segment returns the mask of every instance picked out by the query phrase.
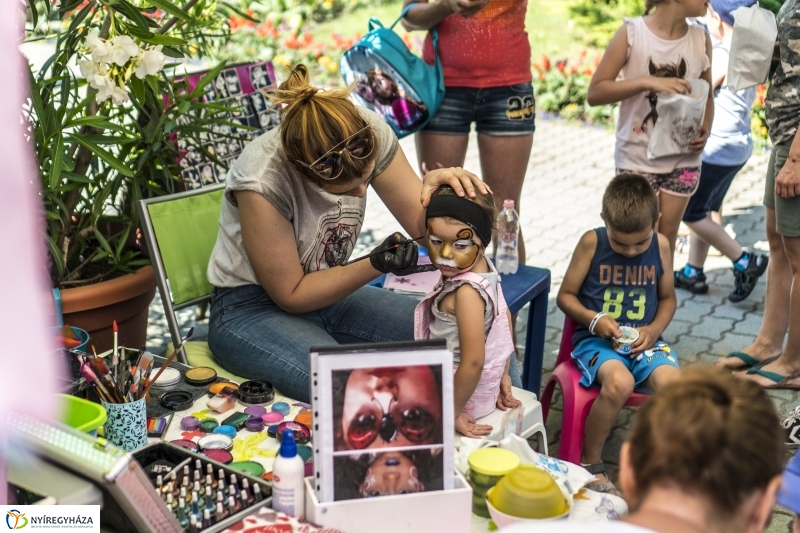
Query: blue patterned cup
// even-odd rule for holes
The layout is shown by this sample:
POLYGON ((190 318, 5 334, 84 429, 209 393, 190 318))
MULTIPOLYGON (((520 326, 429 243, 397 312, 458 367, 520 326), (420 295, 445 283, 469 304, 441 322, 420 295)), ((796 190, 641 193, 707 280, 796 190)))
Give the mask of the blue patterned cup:
POLYGON ((145 398, 133 402, 120 404, 101 402, 107 413, 107 420, 104 426, 104 437, 115 445, 129 452, 133 451, 146 445, 148 441, 147 433, 146 406, 145 398))

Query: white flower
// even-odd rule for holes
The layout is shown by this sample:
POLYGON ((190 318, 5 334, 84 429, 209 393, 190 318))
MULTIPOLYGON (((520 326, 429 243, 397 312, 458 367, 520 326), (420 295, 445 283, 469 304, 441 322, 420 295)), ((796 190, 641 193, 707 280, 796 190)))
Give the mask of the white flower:
POLYGON ((130 36, 123 35, 113 37, 110 41, 110 48, 109 61, 119 66, 125 65, 131 57, 134 57, 138 55, 140 51, 139 47, 130 36))
POLYGON ((97 63, 104 63, 108 60, 111 49, 108 43, 99 37, 99 31, 94 30, 88 34, 86 41, 86 45, 89 49, 93 60, 97 63))
POLYGON ((129 101, 129 96, 127 91, 124 87, 115 85, 112 95, 111 94, 112 102, 116 105, 120 105, 125 103, 129 101))
POLYGON ((114 93, 115 84, 108 74, 104 76, 98 74, 94 76, 90 83, 90 86, 98 90, 96 97, 96 102, 101 103, 109 98, 111 98, 114 93))
POLYGON ((79 60, 79 66, 82 76, 86 79, 91 82, 96 75, 104 75, 107 71, 107 66, 103 63, 97 63, 91 60, 79 60))
POLYGON ((135 73, 136 77, 141 79, 148 75, 154 75, 163 69, 166 60, 165 55, 161 52, 162 46, 159 45, 142 51, 138 57, 137 60, 135 73))

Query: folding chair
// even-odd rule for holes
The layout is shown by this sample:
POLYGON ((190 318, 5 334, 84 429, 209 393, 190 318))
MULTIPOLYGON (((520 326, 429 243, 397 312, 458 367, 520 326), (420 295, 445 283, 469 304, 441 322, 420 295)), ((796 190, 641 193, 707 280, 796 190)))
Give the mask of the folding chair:
MULTIPOLYGON (((225 187, 225 183, 137 202, 137 207, 142 223, 142 227, 155 272, 159 291, 165 311, 173 347, 181 342, 182 336, 175 311, 210 300, 213 287, 207 280, 206 271, 217 237, 219 220, 225 187)), ((194 366, 211 366, 221 375, 240 382, 245 380, 226 371, 217 364, 206 342, 190 341, 178 356, 180 362, 194 366)))

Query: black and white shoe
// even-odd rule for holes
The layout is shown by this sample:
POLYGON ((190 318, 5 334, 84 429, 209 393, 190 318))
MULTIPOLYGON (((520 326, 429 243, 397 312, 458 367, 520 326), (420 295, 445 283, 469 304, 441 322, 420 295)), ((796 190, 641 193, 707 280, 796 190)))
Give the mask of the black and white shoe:
POLYGON ((786 431, 786 442, 787 446, 795 447, 800 446, 800 406, 796 406, 792 411, 781 423, 786 431))
POLYGON ((767 255, 759 254, 751 254, 746 269, 742 271, 734 270, 734 275, 735 289, 729 294, 728 299, 732 302, 739 302, 745 299, 751 294, 757 283, 759 278, 764 274, 768 266, 769 258, 767 255))

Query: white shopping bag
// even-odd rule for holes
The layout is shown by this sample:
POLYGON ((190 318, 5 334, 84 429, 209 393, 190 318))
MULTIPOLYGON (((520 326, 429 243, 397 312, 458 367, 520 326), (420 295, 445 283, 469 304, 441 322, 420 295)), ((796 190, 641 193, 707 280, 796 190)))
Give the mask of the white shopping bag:
POLYGON ((727 78, 727 86, 731 91, 735 92, 764 83, 768 75, 778 31, 775 15, 770 11, 754 5, 750 7, 740 7, 733 12, 734 24, 730 50, 727 78))
POLYGON ((657 120, 653 128, 647 150, 647 155, 649 159, 689 153, 689 143, 698 136, 698 129, 702 124, 709 91, 709 85, 705 80, 699 79, 689 80, 692 87, 691 93, 686 95, 680 94, 658 93, 656 106, 657 120))

